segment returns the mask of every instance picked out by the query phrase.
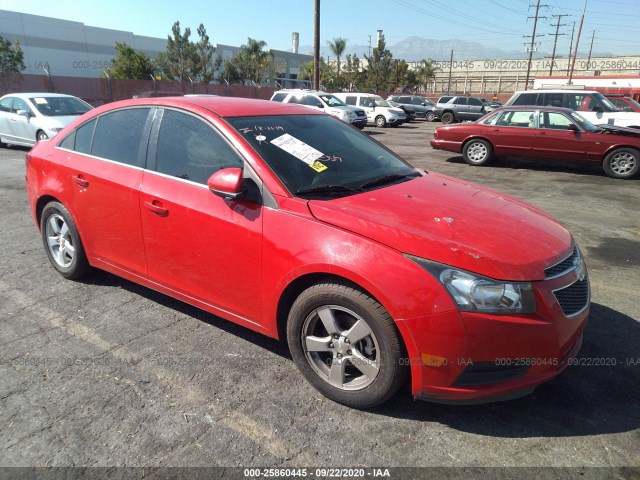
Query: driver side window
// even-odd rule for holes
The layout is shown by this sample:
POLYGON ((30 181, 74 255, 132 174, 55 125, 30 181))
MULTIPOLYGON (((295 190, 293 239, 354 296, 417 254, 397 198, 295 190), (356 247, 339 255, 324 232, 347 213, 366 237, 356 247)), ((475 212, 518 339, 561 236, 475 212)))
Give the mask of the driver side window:
POLYGON ((218 170, 229 167, 243 167, 243 162, 241 158, 213 127, 194 116, 173 110, 165 110, 162 120, 157 145, 156 168, 158 172, 199 183, 206 184, 209 177, 218 170))

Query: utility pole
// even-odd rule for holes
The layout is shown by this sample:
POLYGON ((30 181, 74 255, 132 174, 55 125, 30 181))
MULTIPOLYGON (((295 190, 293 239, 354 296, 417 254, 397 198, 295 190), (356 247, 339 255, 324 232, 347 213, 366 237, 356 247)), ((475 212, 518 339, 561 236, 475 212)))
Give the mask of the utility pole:
POLYGON ((450 61, 449 76, 448 80, 448 84, 447 93, 450 93, 451 85, 452 72, 453 56, 453 50, 451 50, 450 61))
POLYGON ((594 30, 592 34, 592 38, 587 62, 586 67, 588 71, 590 68, 589 66, 592 53, 593 43, 594 42, 595 30, 594 30))
POLYGON ((569 76, 568 84, 571 84, 572 79, 577 55, 579 42, 587 6, 587 0, 584 0, 584 5, 582 14, 575 45, 573 58, 571 64, 571 70, 569 76))
POLYGON ((561 17, 566 16, 568 15, 566 14, 561 14, 557 15, 552 15, 552 17, 558 17, 557 24, 555 25, 556 29, 553 50, 552 55, 549 75, 551 76, 553 72, 554 63, 557 44, 557 40, 559 35, 565 35, 564 33, 560 34, 559 31, 560 26, 565 26, 568 24, 562 24, 560 23, 561 19, 561 17))
POLYGON ((320 82, 320 0, 315 0, 315 11, 314 34, 314 72, 313 87, 315 90, 319 90, 320 82))
POLYGON ((368 57, 371 57, 371 35, 368 35, 368 57))
MULTIPOLYGON (((529 54, 525 84, 525 90, 529 89, 528 88, 531 66, 532 58, 535 42, 536 34, 537 22, 539 18, 548 18, 546 17, 539 17, 539 10, 541 6, 540 4, 540 0, 537 0, 536 8, 536 12, 534 17, 527 17, 530 18, 534 18, 533 32, 531 36, 531 43, 529 49, 529 54)), ((543 7, 547 7, 547 5, 543 5, 543 7)))
POLYGON ((566 74, 569 75, 571 63, 572 55, 573 43, 575 27, 575 21, 573 21, 573 24, 571 38, 569 52, 568 60, 567 65, 567 70, 566 74))

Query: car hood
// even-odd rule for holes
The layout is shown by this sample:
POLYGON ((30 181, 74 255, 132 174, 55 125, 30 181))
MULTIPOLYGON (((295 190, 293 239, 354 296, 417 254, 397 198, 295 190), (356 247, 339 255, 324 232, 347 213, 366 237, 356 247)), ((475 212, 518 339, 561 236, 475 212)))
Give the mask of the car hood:
POLYGON ((640 130, 635 128, 618 126, 606 124, 599 124, 595 126, 602 128, 604 130, 599 133, 608 134, 614 134, 619 135, 636 137, 640 137, 640 130))
POLYGON ((558 262, 572 250, 572 239, 567 230, 546 213, 519 200, 481 186, 439 174, 430 173, 409 181, 369 192, 327 201, 309 200, 309 207, 312 214, 319 220, 372 239, 402 252, 460 268, 496 279, 516 281, 544 280, 544 269, 558 262))

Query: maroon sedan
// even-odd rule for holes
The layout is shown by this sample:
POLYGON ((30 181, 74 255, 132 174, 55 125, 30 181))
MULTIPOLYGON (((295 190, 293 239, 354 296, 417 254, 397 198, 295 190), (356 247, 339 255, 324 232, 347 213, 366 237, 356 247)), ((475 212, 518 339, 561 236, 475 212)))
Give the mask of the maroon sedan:
POLYGON ((640 169, 640 130, 610 125, 594 125, 571 109, 553 107, 514 106, 501 108, 475 122, 443 126, 436 128, 431 146, 436 149, 462 153, 466 162, 471 165, 486 165, 496 156, 555 160, 589 164, 601 164, 606 174, 611 177, 625 179, 633 177, 640 169))

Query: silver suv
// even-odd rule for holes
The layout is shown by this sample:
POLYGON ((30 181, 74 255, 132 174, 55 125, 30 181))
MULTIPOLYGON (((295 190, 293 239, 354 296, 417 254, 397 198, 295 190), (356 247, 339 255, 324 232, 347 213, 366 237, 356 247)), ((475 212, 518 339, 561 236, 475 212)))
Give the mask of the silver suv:
POLYGON ((439 117, 444 124, 449 124, 462 121, 474 121, 480 118, 486 114, 485 105, 483 101, 479 98, 466 96, 448 96, 440 98, 434 111, 435 115, 439 117))
POLYGON ((270 100, 285 103, 293 103, 307 106, 322 111, 335 117, 362 130, 367 124, 367 116, 365 111, 361 108, 349 106, 340 99, 329 93, 315 90, 299 89, 285 89, 275 92, 272 96, 270 100))

